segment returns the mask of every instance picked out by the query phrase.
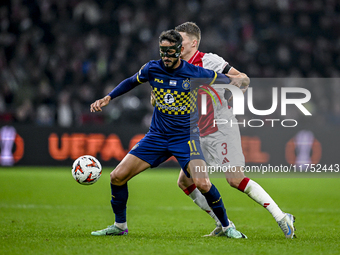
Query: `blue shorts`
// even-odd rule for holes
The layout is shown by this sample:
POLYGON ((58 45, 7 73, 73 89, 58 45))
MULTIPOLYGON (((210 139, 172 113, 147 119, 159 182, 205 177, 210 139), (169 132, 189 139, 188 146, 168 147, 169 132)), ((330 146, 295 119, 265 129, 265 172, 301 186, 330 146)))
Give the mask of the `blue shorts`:
POLYGON ((200 159, 205 160, 202 152, 199 140, 199 134, 183 134, 167 135, 149 132, 148 132, 144 138, 142 139, 133 147, 129 153, 143 160, 151 165, 151 168, 156 167, 160 164, 165 161, 172 156, 176 158, 187 177, 190 177, 190 175, 187 171, 187 166, 190 160, 196 159, 200 159))

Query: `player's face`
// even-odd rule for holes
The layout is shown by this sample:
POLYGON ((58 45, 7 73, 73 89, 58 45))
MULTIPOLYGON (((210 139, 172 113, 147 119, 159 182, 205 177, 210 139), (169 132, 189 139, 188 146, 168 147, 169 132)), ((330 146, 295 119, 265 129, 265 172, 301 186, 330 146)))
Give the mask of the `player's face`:
MULTIPOLYGON (((169 57, 164 56, 163 55, 162 60, 166 68, 173 69, 177 68, 179 66, 180 62, 179 58, 169 57)), ((171 43, 165 40, 160 43, 160 46, 168 47, 170 46, 174 46, 175 44, 176 43, 171 43)), ((176 52, 176 50, 174 49, 170 49, 166 52, 170 55, 175 54, 176 52)))
POLYGON ((196 41, 195 39, 190 37, 186 32, 179 32, 182 37, 183 41, 182 42, 182 47, 184 48, 181 54, 181 58, 187 61, 190 60, 190 59, 196 51, 197 49, 195 45, 196 45, 195 41, 196 41))

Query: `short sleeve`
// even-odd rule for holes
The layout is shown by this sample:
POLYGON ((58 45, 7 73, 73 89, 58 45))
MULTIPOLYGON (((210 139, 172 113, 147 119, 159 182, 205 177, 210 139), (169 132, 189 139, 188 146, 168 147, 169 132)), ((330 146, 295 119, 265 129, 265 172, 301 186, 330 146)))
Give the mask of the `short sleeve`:
POLYGON ((207 69, 215 71, 219 73, 222 73, 225 68, 228 64, 228 62, 226 61, 221 57, 215 54, 211 53, 206 53, 203 57, 202 59, 203 67, 207 69))

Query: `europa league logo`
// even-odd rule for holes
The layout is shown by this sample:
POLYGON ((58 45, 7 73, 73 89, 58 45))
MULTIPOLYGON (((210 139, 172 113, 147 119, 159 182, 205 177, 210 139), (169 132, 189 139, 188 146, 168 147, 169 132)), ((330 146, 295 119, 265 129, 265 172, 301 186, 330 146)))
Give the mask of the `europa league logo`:
POLYGON ((16 135, 16 131, 14 127, 9 126, 5 126, 0 129, 1 148, 1 155, 0 159, 1 165, 8 166, 10 166, 14 164, 14 160, 12 152, 12 150, 14 143, 16 135))
POLYGON ((3 126, 0 130, 0 139, 1 145, 0 150, 1 148, 0 159, 0 164, 4 166, 12 166, 13 164, 21 159, 24 153, 24 142, 22 138, 17 134, 15 128, 11 126, 3 126), (13 153, 13 149, 15 145, 15 150, 13 153))
POLYGON ((286 159, 289 164, 297 165, 302 167, 307 166, 310 164, 316 164, 320 161, 322 152, 321 145, 319 141, 315 139, 314 135, 311 131, 307 130, 301 130, 291 139, 289 141, 286 146, 286 159))

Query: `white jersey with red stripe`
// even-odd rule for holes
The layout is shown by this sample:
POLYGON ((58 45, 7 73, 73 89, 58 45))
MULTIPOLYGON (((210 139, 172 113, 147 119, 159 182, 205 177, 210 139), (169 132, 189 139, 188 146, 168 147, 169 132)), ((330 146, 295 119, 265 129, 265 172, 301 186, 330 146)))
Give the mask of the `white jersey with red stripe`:
MULTIPOLYGON (((237 120, 233 114, 232 110, 224 96, 225 90, 214 88, 222 101, 222 105, 217 96, 212 90, 211 93, 214 97, 216 105, 209 95, 207 95, 207 114, 203 116, 200 112, 201 94, 207 93, 202 90, 198 90, 198 109, 200 114, 198 123, 200 131, 200 142, 205 159, 208 166, 223 166, 228 167, 245 166, 245 160, 241 145, 241 137, 238 125, 222 124, 214 127, 213 119, 225 119, 237 124, 237 120)), ((209 53, 204 53, 197 51, 192 58, 188 61, 189 63, 222 73, 229 64, 222 58, 215 54, 209 53)))
MULTIPOLYGON (((219 97, 212 91, 216 104, 207 93, 207 110, 206 115, 201 114, 199 119, 198 124, 200 131, 200 136, 206 136, 213 133, 217 131, 221 128, 218 124, 214 126, 213 119, 223 119, 230 120, 233 116, 232 110, 224 96, 226 89, 216 88, 215 89, 219 97)), ((227 65, 228 67, 228 62, 221 57, 215 54, 209 53, 204 53, 197 50, 194 55, 188 62, 197 66, 212 70, 221 74, 227 65)), ((206 94, 203 90, 199 90, 198 98, 199 112, 201 109, 200 105, 201 103, 201 94, 206 94)))

